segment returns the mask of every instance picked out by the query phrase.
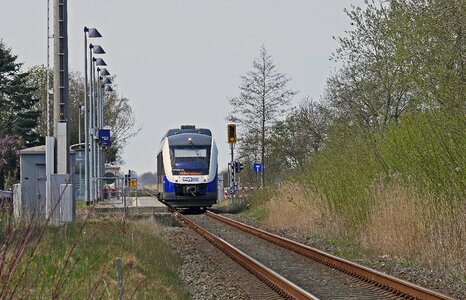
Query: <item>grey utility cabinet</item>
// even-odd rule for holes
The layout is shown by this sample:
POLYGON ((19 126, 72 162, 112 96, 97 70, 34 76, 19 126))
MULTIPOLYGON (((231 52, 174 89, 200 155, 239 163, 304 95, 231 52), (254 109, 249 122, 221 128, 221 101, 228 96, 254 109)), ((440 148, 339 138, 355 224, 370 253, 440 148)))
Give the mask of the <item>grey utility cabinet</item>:
POLYGON ((46 196, 46 165, 45 154, 46 146, 38 146, 36 147, 28 148, 20 151, 20 156, 21 176, 20 180, 21 186, 21 203, 16 203, 20 205, 19 211, 22 216, 31 219, 39 218, 43 219, 45 218, 46 196))

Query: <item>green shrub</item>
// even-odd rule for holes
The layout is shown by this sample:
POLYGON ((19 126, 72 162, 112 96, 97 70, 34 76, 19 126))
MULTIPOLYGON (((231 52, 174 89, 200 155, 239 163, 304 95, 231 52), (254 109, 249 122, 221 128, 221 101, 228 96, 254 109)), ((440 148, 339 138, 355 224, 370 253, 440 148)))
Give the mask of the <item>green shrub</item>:
POLYGON ((381 156, 388 168, 389 175, 395 175, 402 178, 406 185, 414 187, 422 194, 428 193, 436 196, 437 201, 447 201, 449 205, 453 205, 456 201, 464 201, 465 197, 466 175, 466 119, 464 114, 458 113, 427 112, 420 114, 412 114, 403 118, 398 126, 392 126, 388 131, 380 147, 381 156))
POLYGON ((260 188, 251 193, 250 198, 249 196, 250 204, 251 206, 256 207, 262 206, 267 202, 272 199, 273 196, 275 195, 276 191, 275 187, 271 186, 273 187, 268 187, 260 188))
MULTIPOLYGON (((303 182, 312 190, 321 195, 331 209, 345 217, 348 226, 358 229, 367 219, 367 214, 373 205, 375 184, 401 178, 406 186, 413 188, 430 199, 436 199, 437 204, 444 201, 448 202, 446 207, 455 208, 454 204, 465 200, 466 172, 466 124, 464 115, 457 113, 446 114, 437 111, 412 114, 401 119, 399 124, 394 124, 389 127, 383 137, 378 134, 371 134, 355 128, 343 128, 335 126, 326 147, 320 152, 311 157, 307 168, 300 176, 303 182)), ((258 201, 262 198, 258 195, 258 201)))
POLYGON ((357 227, 363 223, 366 217, 366 212, 372 201, 372 195, 369 190, 369 188, 378 174, 379 167, 375 158, 374 149, 367 143, 366 136, 361 132, 351 134, 351 138, 341 131, 337 132, 338 128, 335 128, 331 139, 325 149, 313 156, 309 163, 308 168, 302 176, 305 183, 314 191, 323 196, 324 201, 327 201, 328 207, 338 214, 345 216, 348 225, 357 227))

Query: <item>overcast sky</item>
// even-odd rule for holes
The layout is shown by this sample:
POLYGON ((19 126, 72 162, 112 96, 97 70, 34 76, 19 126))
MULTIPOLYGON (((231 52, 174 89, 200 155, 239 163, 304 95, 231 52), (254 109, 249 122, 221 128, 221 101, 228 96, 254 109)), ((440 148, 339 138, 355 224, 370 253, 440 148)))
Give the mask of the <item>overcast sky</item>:
MULTIPOLYGON (((307 95, 317 100, 323 92, 326 79, 335 66, 329 59, 331 53, 338 45, 331 37, 342 35, 349 27, 349 21, 343 11, 352 3, 362 5, 362 0, 313 1, 309 0, 150 0, 68 0, 69 27, 69 62, 71 70, 83 71, 83 26, 96 27, 104 37, 97 41, 107 52, 103 57, 107 63, 109 71, 117 76, 115 83, 120 94, 128 98, 135 112, 138 124, 142 129, 139 135, 131 140, 122 155, 126 163, 122 170, 132 169, 141 174, 147 171, 155 172, 155 157, 161 137, 170 128, 175 128, 183 124, 190 124, 211 129, 217 141, 219 151, 220 169, 226 168, 229 150, 226 140, 226 116, 231 109, 226 98, 238 95, 239 76, 250 69, 253 58, 258 56, 260 46, 264 45, 271 53, 280 71, 292 77, 290 88, 299 91, 294 104, 307 95)), ((27 67, 46 63, 46 30, 47 0, 0 0, 0 36, 27 67)))

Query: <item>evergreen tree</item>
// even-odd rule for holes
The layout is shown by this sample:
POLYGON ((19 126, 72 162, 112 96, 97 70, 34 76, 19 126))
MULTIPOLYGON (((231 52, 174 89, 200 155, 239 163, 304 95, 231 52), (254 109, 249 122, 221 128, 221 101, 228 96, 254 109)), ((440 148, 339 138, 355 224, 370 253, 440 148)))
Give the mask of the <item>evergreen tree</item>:
MULTIPOLYGON (((2 140, 11 137, 16 143, 15 148, 20 149, 35 146, 41 143, 42 141, 36 129, 40 113, 36 107, 38 101, 33 95, 37 87, 28 85, 27 80, 28 73, 21 71, 22 64, 17 62, 17 56, 12 53, 11 49, 6 46, 3 41, 0 41, 0 137, 2 140)), ((8 155, 8 161, 4 162, 0 171, 0 189, 4 189, 4 176, 12 177, 16 170, 16 156, 8 155)), ((1 143, 1 147, 12 147, 11 143, 1 143)), ((9 149, 0 149, 0 152, 4 152, 9 149)))
POLYGON ((1 119, 0 135, 7 135, 16 136, 21 142, 21 147, 30 147, 38 145, 42 142, 40 137, 36 130, 40 113, 36 107, 38 101, 33 95, 37 87, 29 85, 27 81, 28 73, 20 71, 23 64, 16 62, 17 56, 12 54, 12 51, 0 40, 0 99, 1 119))

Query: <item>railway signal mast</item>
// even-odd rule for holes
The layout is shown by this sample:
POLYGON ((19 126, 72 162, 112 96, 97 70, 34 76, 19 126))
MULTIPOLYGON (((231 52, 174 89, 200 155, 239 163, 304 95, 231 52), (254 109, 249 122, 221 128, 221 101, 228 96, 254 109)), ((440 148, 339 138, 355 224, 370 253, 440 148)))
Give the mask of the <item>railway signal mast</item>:
POLYGON ((236 124, 228 124, 227 130, 228 142, 230 144, 231 156, 231 160, 229 164, 229 172, 230 194, 233 199, 233 197, 237 189, 236 176, 236 171, 234 157, 234 146, 236 142, 237 138, 236 133, 236 124))

